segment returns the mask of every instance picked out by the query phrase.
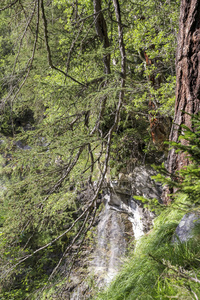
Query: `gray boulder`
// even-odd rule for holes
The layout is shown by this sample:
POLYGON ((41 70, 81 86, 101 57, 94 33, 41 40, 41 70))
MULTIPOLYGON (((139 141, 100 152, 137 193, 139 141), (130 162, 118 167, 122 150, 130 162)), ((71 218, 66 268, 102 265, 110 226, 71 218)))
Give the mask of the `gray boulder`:
POLYGON ((182 242, 186 242, 194 236, 194 230, 197 224, 200 224, 200 213, 195 212, 191 212, 184 215, 176 229, 175 233, 172 239, 172 242, 176 242, 180 241, 182 244, 182 242))

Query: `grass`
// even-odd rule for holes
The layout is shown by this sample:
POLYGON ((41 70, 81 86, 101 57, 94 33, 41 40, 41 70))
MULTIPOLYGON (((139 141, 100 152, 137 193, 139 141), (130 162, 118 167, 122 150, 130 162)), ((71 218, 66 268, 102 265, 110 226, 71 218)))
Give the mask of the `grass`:
POLYGON ((127 260, 122 270, 115 280, 107 289, 99 294, 95 299, 98 300, 127 300, 142 299, 146 300, 151 299, 184 299, 200 299, 200 284, 193 281, 196 277, 200 279, 200 231, 196 230, 195 238, 192 239, 185 243, 172 243, 172 237, 177 226, 185 212, 177 207, 171 206, 162 212, 155 222, 154 229, 147 235, 142 238, 134 251, 127 260))

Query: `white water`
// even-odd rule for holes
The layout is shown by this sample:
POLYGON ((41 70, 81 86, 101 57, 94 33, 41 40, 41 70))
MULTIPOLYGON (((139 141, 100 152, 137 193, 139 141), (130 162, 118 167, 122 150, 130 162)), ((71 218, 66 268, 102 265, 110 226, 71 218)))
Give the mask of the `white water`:
POLYGON ((138 240, 144 233, 142 218, 142 210, 137 203, 135 203, 132 199, 131 201, 131 209, 132 213, 129 219, 132 224, 133 231, 135 239, 138 240))
POLYGON ((128 220, 132 223, 133 236, 137 241, 144 233, 142 218, 142 210, 137 203, 133 200, 130 201, 129 205, 122 205, 121 208, 117 209, 110 204, 108 198, 104 209, 100 215, 100 221, 98 225, 97 232, 97 243, 96 250, 94 254, 94 259, 92 263, 97 285, 100 289, 103 286, 108 285, 117 274, 125 256, 126 251, 127 247, 125 239, 125 226, 123 223, 121 212, 126 211, 129 215, 128 220))
POLYGON ((110 209, 110 206, 106 202, 105 208, 102 212, 100 216, 100 221, 98 225, 97 234, 97 249, 95 253, 95 257, 93 262, 94 268, 94 274, 97 278, 97 285, 100 287, 109 284, 116 275, 117 274, 126 250, 126 244, 124 236, 124 227, 119 213, 110 209))
MULTIPOLYGON (((137 241, 136 248, 139 244, 139 239, 144 233, 146 229, 145 216, 142 208, 132 199, 119 193, 108 194, 104 197, 105 205, 99 216, 99 222, 97 226, 96 245, 94 252, 92 261, 89 262, 90 266, 89 269, 89 277, 92 278, 95 285, 98 289, 104 288, 112 281, 119 271, 124 260, 127 249, 127 240, 129 240, 129 235, 137 241)), ((85 293, 87 286, 87 279, 77 286, 77 288, 70 294, 70 300, 79 300, 88 299, 85 293)))

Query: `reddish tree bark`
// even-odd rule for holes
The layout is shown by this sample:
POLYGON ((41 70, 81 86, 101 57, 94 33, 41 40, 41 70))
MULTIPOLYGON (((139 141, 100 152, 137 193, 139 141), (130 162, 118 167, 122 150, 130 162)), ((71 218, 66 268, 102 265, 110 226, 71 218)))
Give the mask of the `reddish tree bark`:
MULTIPOLYGON (((176 83, 176 93, 175 112, 174 123, 171 130, 170 136, 170 140, 177 142, 181 131, 181 125, 183 124, 191 128, 191 116, 186 113, 195 114, 200 111, 200 0, 182 0, 180 9, 179 30, 177 51, 176 58, 176 72, 177 76, 176 83)), ((189 161, 183 153, 179 154, 175 153, 175 149, 171 149, 169 153, 167 163, 167 170, 173 175, 176 171, 189 164, 189 161)), ((168 193, 174 192, 175 191, 168 188, 163 192, 163 200, 166 205, 169 201, 168 193)), ((181 140, 181 143, 186 144, 187 141, 181 140)))
MULTIPOLYGON (((148 104, 149 110, 148 119, 149 117, 150 131, 151 136, 154 144, 158 150, 162 151, 162 150, 166 151, 166 146, 164 143, 169 137, 170 130, 171 124, 171 118, 166 116, 161 116, 157 109, 157 104, 159 105, 159 103, 156 104, 156 102, 152 101, 150 95, 150 99, 148 104)), ((161 82, 161 78, 156 79, 154 74, 149 74, 148 79, 151 85, 155 90, 160 87, 161 82)), ((152 60, 149 57, 145 51, 144 52, 144 57, 146 62, 146 66, 152 66, 153 64, 152 60)), ((154 45, 151 47, 154 48, 154 45)))

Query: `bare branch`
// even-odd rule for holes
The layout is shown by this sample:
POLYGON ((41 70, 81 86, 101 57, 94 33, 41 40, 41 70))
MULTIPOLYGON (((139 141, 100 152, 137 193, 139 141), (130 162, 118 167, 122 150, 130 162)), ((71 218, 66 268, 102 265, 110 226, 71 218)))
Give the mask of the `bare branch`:
POLYGON ((46 46, 48 57, 48 61, 49 65, 51 68, 56 70, 63 74, 64 76, 69 78, 73 81, 77 83, 82 86, 86 86, 87 85, 80 82, 71 76, 67 74, 67 73, 55 66, 54 65, 52 59, 51 50, 49 45, 48 30, 48 26, 46 17, 45 13, 44 4, 43 0, 41 0, 41 4, 42 16, 44 27, 44 34, 46 46))
MULTIPOLYGON (((36 5, 38 2, 38 0, 35 0, 35 4, 34 5, 33 10, 29 19, 26 24, 25 28, 21 37, 20 40, 18 51, 17 55, 16 56, 12 72, 11 76, 13 79, 14 75, 15 69, 22 46, 23 40, 32 20, 35 13, 36 5)), ((7 96, 2 102, 5 103, 14 92, 15 89, 17 84, 21 81, 21 78, 19 78, 14 87, 11 84, 10 90, 7 96)), ((28 68, 28 75, 33 61, 36 44, 35 43, 32 54, 32 59, 30 58, 27 63, 24 71, 26 71, 28 68), (31 61, 31 65, 30 63, 31 61)), ((39 11, 38 11, 38 15, 36 29, 36 34, 35 39, 37 43, 39 28, 39 11)), ((12 103, 21 89, 25 82, 28 76, 26 76, 24 81, 23 82, 23 83, 18 89, 16 93, 15 93, 11 102, 12 103)), ((38 5, 38 9, 39 9, 39 3, 38 5)))
MULTIPOLYGON (((26 11, 24 7, 21 2, 20 0, 19 3, 21 7, 24 14, 26 20, 28 20, 27 12, 26 11)), ((34 31, 30 24, 29 23, 29 28, 32 34, 34 35, 34 31)))
MULTIPOLYGON (((69 269, 68 271, 67 269, 67 273, 66 282, 70 276, 72 270, 75 262, 80 252, 82 246, 85 240, 86 236, 88 232, 91 228, 93 226, 97 209, 96 202, 95 200, 94 206, 94 210, 93 215, 90 222, 84 231, 84 229, 86 222, 88 218, 91 213, 89 215, 89 211, 84 221, 83 225, 79 231, 77 235, 79 235, 82 233, 83 236, 76 252, 72 257, 70 256, 71 265, 69 269)), ((57 265, 52 272, 48 280, 49 281, 50 281, 57 270, 62 261, 66 256, 67 252, 72 248, 75 242, 75 240, 73 240, 73 241, 66 249, 57 265)), ((47 286, 44 286, 41 291, 40 294, 41 295, 47 286)), ((58 291, 59 292, 62 290, 62 286, 58 291)), ((40 299, 40 295, 39 297, 36 299, 40 299)))
POLYGON ((86 215, 83 223, 77 234, 75 236, 70 244, 65 250, 63 254, 55 268, 53 270, 49 278, 49 280, 51 280, 53 276, 59 267, 62 261, 66 254, 72 247, 76 241, 79 237, 81 233, 82 233, 84 229, 89 216, 89 210, 86 215))
POLYGON ((190 288, 189 290, 194 296, 196 300, 200 300, 199 299, 196 293, 190 288))
POLYGON ((77 21, 76 24, 83 22, 89 18, 96 16, 100 13, 108 10, 110 8, 104 8, 106 9, 102 9, 96 13, 94 13, 88 16, 77 21))
POLYGON ((66 66, 66 73, 68 72, 70 64, 70 61, 71 55, 73 51, 75 44, 76 43, 81 32, 83 27, 84 23, 82 23, 77 34, 75 38, 72 42, 70 49, 68 53, 67 61, 66 66))
POLYGON ((45 197, 43 201, 40 205, 46 201, 50 196, 53 193, 60 187, 63 182, 67 177, 72 170, 76 164, 80 156, 84 149, 84 146, 81 146, 76 156, 72 162, 72 163, 70 162, 68 167, 65 173, 56 183, 51 189, 47 196, 45 197))
POLYGON ((0 8, 0 12, 10 8, 16 4, 19 0, 15 0, 15 1, 6 6, 2 8, 0 8))
MULTIPOLYGON (((123 28, 121 20, 121 14, 120 10, 119 1, 117 0, 113 0, 113 4, 115 9, 115 13, 118 24, 118 29, 119 45, 121 57, 121 72, 124 79, 125 79, 126 75, 126 56, 124 43, 123 36, 123 28)), ((125 85, 125 81, 123 79, 122 81, 122 87, 126 86, 125 85)))

